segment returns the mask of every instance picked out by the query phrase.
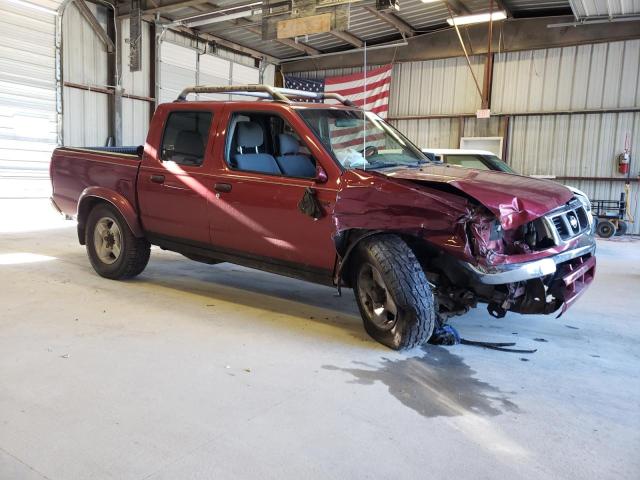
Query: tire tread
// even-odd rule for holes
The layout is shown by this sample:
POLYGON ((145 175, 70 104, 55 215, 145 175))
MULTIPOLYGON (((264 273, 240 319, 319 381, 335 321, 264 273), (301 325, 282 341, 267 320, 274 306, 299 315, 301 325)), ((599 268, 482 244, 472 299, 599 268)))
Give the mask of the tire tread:
POLYGON ((435 323, 435 310, 433 294, 421 265, 405 241, 397 235, 389 234, 381 234, 364 240, 359 248, 362 255, 367 250, 382 269, 381 273, 400 308, 414 310, 414 321, 405 324, 403 334, 397 349, 409 349, 426 343, 433 331, 435 323))
POLYGON ((138 238, 134 236, 125 220, 119 212, 115 208, 108 204, 104 203, 99 203, 93 207, 88 216, 85 232, 85 241, 87 248, 87 252, 94 270, 100 275, 106 278, 115 279, 126 279, 134 277, 140 274, 147 266, 150 256, 150 243, 144 238, 138 238), (94 257, 93 248, 93 226, 98 217, 105 214, 108 214, 114 217, 118 221, 120 229, 124 237, 124 248, 122 253, 125 257, 115 270, 107 267, 94 257))

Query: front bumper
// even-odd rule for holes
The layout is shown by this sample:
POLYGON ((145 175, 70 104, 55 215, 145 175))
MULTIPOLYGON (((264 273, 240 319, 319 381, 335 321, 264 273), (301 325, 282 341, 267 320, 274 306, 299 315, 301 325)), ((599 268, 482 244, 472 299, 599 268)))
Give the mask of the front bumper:
POLYGON ((585 291, 587 287, 593 280, 595 275, 596 257, 591 256, 585 259, 581 257, 573 261, 567 263, 561 266, 560 278, 563 284, 562 293, 564 300, 561 313, 564 313, 579 297, 585 291))
POLYGON ((483 266, 473 265, 467 262, 462 263, 464 267, 469 270, 478 282, 489 285, 499 285, 520 282, 538 278, 553 274, 557 271, 559 265, 574 259, 588 255, 594 256, 596 246, 595 237, 589 234, 585 234, 578 239, 577 246, 570 250, 558 254, 554 256, 529 262, 510 264, 505 264, 487 267, 483 266))

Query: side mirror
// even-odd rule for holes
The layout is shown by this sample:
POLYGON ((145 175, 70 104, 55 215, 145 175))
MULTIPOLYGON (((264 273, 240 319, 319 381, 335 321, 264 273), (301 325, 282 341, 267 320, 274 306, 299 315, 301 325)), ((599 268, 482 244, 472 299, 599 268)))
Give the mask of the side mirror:
POLYGON ((328 181, 328 177, 326 172, 321 165, 318 164, 316 167, 316 174, 314 179, 316 183, 323 184, 327 182, 328 181))
POLYGON ((144 145, 139 145, 136 149, 136 153, 139 158, 142 158, 144 153, 144 145))

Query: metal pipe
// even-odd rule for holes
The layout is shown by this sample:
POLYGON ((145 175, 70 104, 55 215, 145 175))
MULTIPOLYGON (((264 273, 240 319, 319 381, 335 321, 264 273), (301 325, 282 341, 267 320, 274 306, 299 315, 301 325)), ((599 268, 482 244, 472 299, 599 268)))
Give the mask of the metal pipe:
MULTIPOLYGON (((341 51, 324 53, 313 55, 307 55, 294 57, 280 60, 280 64, 283 64, 299 60, 333 56, 337 55, 350 54, 364 51, 364 47, 360 48, 341 51)), ((390 44, 386 44, 371 46, 366 47, 367 51, 406 46, 409 43, 405 40, 401 41, 403 42, 398 42, 390 44)))
POLYGON ((546 28, 574 27, 591 25, 592 24, 615 23, 621 22, 636 21, 640 20, 640 15, 635 14, 633 15, 627 15, 623 16, 587 18, 574 22, 565 22, 552 24, 548 24, 546 28))
MULTIPOLYGON (((602 109, 580 110, 546 111, 547 112, 511 112, 491 113, 491 117, 514 116, 538 116, 561 115, 599 114, 606 113, 636 113, 640 112, 640 108, 634 108, 602 109)), ((476 113, 462 113, 460 114, 442 114, 420 115, 409 115, 389 117, 386 119, 395 121, 402 120, 419 120, 440 119, 459 118, 457 117, 470 118, 476 117, 476 113)))

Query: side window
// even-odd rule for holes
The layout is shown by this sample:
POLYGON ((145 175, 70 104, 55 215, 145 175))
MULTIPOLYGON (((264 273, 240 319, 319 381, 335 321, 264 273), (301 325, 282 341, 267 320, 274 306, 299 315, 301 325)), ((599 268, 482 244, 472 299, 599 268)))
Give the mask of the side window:
POLYGON ((487 170, 489 169, 481 159, 474 155, 446 155, 445 161, 447 164, 456 165, 467 168, 472 168, 482 170, 487 170))
POLYGON ((195 112, 178 111, 170 113, 167 120, 162 141, 161 150, 161 159, 164 161, 172 161, 178 164, 190 166, 199 166, 203 163, 212 117, 212 112, 195 112))
POLYGON ((294 130, 286 121, 279 116, 261 112, 242 112, 233 115, 229 123, 226 151, 226 159, 229 166, 236 170, 255 172, 274 175, 303 178, 315 178, 316 170, 315 161, 294 130))

